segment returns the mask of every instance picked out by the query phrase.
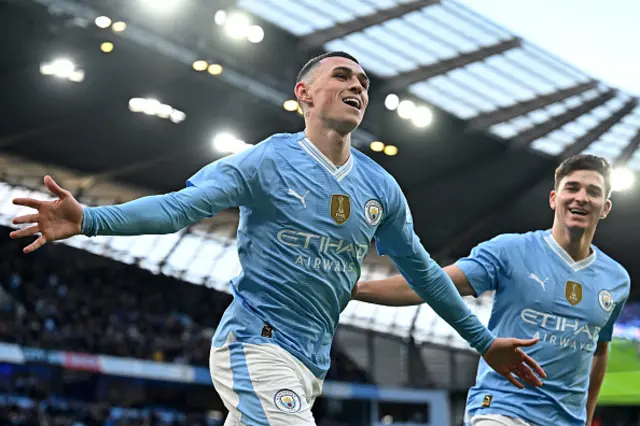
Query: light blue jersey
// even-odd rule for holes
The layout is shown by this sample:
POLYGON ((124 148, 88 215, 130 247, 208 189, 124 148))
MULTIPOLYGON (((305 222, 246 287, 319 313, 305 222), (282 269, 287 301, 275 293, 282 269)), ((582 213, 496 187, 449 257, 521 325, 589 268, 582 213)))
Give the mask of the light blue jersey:
POLYGON ((224 158, 204 167, 188 180, 186 189, 168 195, 149 197, 122 205, 86 209, 82 232, 87 235, 106 234, 126 235, 171 232, 230 207, 241 207, 237 244, 242 273, 232 281, 234 300, 225 313, 214 337, 213 344, 219 346, 229 339, 247 344, 277 344, 297 358, 319 378, 324 377, 330 365, 330 350, 340 313, 350 300, 352 290, 360 276, 362 263, 374 238, 380 255, 389 255, 415 291, 482 354, 495 338, 470 311, 445 273, 428 255, 415 235, 408 205, 396 181, 380 165, 353 148, 348 162, 339 168, 335 166, 301 133, 275 135, 244 152, 224 158))
POLYGON ((477 246, 467 258, 460 259, 457 263, 478 295, 495 289, 489 329, 499 337, 539 338, 539 343, 524 350, 537 361, 548 375, 542 388, 527 386, 520 391, 495 372, 481 358, 476 383, 469 392, 467 404, 468 416, 484 414, 498 414, 520 418, 535 425, 584 426, 590 373, 595 349, 599 341, 611 341, 614 324, 629 295, 630 277, 623 267, 594 246, 592 255, 576 263, 551 235, 551 231, 539 231, 523 234, 505 234, 477 246))

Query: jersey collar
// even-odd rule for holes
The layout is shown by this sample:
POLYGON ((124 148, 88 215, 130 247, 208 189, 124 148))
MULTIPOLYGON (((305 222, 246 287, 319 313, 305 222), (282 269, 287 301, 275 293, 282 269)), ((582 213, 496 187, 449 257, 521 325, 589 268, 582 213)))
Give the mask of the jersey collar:
POLYGON ((335 177, 338 181, 342 181, 351 171, 353 167, 353 155, 350 154, 349 158, 343 166, 338 167, 331 162, 309 139, 305 137, 298 142, 302 149, 322 166, 326 170, 335 177))
POLYGON ((591 265, 596 259, 597 252, 593 248, 592 254, 586 258, 579 261, 575 261, 567 252, 553 237, 550 231, 544 237, 544 239, 551 249, 569 266, 576 272, 580 270, 584 269, 591 265))

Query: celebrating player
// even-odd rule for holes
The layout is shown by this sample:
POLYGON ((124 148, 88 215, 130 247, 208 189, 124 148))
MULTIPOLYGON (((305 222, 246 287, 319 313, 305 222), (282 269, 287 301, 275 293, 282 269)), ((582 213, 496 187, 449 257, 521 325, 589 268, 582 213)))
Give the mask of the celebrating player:
MULTIPOLYGON (((549 203, 555 214, 552 230, 519 234, 503 234, 472 249, 470 256, 444 268, 462 295, 479 295, 490 290, 495 291, 489 329, 497 335, 539 339, 540 343, 528 350, 550 377, 542 388, 529 387, 517 392, 498 375, 491 371, 484 360, 480 360, 476 384, 469 392, 467 403, 467 415, 472 426, 554 425, 559 426, 590 425, 605 372, 613 326, 629 295, 630 277, 623 267, 592 244, 598 222, 611 212, 611 168, 605 159, 589 155, 579 155, 566 159, 555 171, 555 188, 550 193, 549 203)), ((399 306, 424 303, 400 275, 388 279, 358 283, 353 298, 374 303, 399 306)))
POLYGON ((516 375, 533 386, 540 386, 544 371, 519 348, 536 344, 537 339, 496 338, 469 310, 449 278, 424 250, 413 230, 412 219, 405 199, 396 181, 372 160, 350 146, 350 133, 359 126, 368 104, 369 79, 354 57, 337 51, 312 59, 301 70, 294 90, 304 112, 306 129, 297 134, 276 134, 244 152, 218 160, 197 172, 182 190, 163 195, 147 197, 119 205, 82 209, 69 192, 58 187, 49 176, 44 183, 59 199, 53 202, 17 198, 14 203, 38 209, 37 213, 14 218, 15 224, 36 223, 30 227, 10 233, 13 238, 42 234, 24 250, 31 253, 47 242, 78 235, 127 235, 171 233, 229 207, 239 206, 238 251, 243 272, 230 283, 235 298, 225 313, 213 338, 210 362, 212 380, 230 413, 224 425, 315 425, 311 410, 330 364, 330 348, 340 314, 349 301, 371 241, 375 238, 379 252, 392 258, 413 289, 468 341, 496 372, 521 387, 516 375))

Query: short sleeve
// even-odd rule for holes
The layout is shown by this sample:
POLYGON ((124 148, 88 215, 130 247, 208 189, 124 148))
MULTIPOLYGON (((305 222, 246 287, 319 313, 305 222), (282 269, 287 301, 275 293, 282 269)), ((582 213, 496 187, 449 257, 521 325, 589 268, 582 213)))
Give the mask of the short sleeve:
POLYGON ((473 248, 469 256, 460 259, 455 263, 463 272, 476 294, 478 296, 487 291, 497 290, 499 285, 500 277, 509 274, 509 263, 507 257, 508 247, 512 242, 515 237, 512 235, 501 235, 488 241, 482 243, 473 248))
POLYGON ((413 224, 413 220, 408 203, 398 184, 394 180, 387 192, 386 214, 384 211, 382 222, 376 231, 375 238, 378 254, 382 256, 387 255, 391 257, 402 257, 412 255, 418 252, 420 248, 420 241, 414 230, 413 224))
POLYGON ((625 305, 627 299, 624 300, 616 304, 606 324, 602 329, 599 334, 599 342, 610 342, 612 339, 614 326, 622 311, 625 305))
POLYGON ((212 215, 227 208, 244 206, 251 207, 260 191, 260 180, 258 175, 269 146, 267 142, 262 142, 245 151, 222 158, 204 167, 187 180, 187 186, 194 186, 203 190, 208 198, 212 208, 212 215))

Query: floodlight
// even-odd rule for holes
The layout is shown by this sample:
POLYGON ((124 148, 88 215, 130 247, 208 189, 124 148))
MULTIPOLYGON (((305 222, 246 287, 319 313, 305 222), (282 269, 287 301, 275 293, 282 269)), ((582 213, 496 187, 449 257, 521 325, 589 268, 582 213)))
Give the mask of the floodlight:
POLYGON ((127 26, 125 22, 119 21, 112 24, 112 30, 115 32, 121 32, 125 30, 127 26))
POLYGON ((225 29, 228 35, 233 38, 237 39, 244 38, 247 33, 249 29, 250 25, 249 19, 245 15, 238 13, 232 13, 228 18, 225 24, 225 29))
POLYGON ((206 70, 208 66, 208 64, 206 61, 202 60, 196 60, 192 65, 193 69, 200 72, 206 70))
POLYGON ((226 11, 222 10, 218 10, 215 14, 214 16, 214 20, 217 25, 224 25, 227 19, 227 15, 226 11))
POLYGON ((109 42, 105 42, 101 44, 101 51, 105 53, 109 53, 113 51, 114 47, 113 43, 109 42))
POLYGON ((398 149, 396 146, 392 145, 387 145, 384 149, 384 153, 389 156, 393 156, 397 155, 398 151, 398 149))
POLYGON ((251 25, 248 29, 246 33, 247 40, 252 43, 260 43, 264 38, 264 31, 261 26, 255 25, 251 25))
POLYGON ((286 111, 293 112, 297 110, 298 108, 298 104, 296 100, 286 100, 283 105, 283 107, 286 111))
POLYGON ((151 9, 158 12, 165 13, 175 9, 182 0, 143 0, 147 8, 151 9))
POLYGON ((385 107, 389 110, 395 110, 398 108, 400 101, 398 96, 394 94, 389 94, 385 99, 385 107))
POLYGON ((630 188, 633 184, 635 179, 635 175, 630 169, 626 168, 617 168, 613 170, 611 178, 612 188, 613 191, 623 191, 630 188))
POLYGON ((412 101, 408 100, 403 100, 398 104, 397 111, 399 116, 404 119, 409 119, 412 117, 416 107, 414 103, 412 101))
POLYGON ((100 16, 95 19, 95 24, 100 28, 105 29, 109 27, 112 23, 112 21, 109 17, 105 16, 100 16))
POLYGON ((421 128, 426 127, 432 122, 433 115, 431 110, 425 106, 421 106, 416 108, 413 112, 411 119, 414 125, 421 128))
POLYGON ((208 72, 212 75, 218 75, 222 73, 223 72, 223 68, 221 65, 217 64, 210 64, 208 68, 208 72))
POLYGON ((381 152, 385 149, 385 145, 383 142, 377 141, 373 141, 375 142, 371 142, 370 147, 371 150, 375 152, 381 152))

